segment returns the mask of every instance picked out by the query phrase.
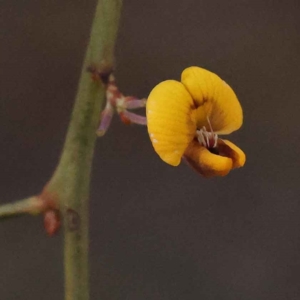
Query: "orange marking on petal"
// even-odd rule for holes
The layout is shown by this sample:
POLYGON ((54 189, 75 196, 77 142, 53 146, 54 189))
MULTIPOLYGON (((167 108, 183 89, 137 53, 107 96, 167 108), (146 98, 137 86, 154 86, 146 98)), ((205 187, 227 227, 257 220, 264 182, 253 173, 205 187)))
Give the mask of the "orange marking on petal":
POLYGON ((181 80, 184 85, 191 95, 195 102, 196 108, 193 114, 199 128, 209 125, 207 123, 206 117, 209 117, 212 126, 217 134, 228 134, 240 128, 243 121, 243 114, 241 106, 234 92, 229 85, 225 83, 219 76, 209 71, 199 67, 188 67, 182 73, 181 80))
POLYGON ((201 174, 206 177, 220 176, 224 176, 228 174, 231 169, 232 169, 233 163, 231 158, 218 155, 212 153, 206 148, 198 143, 199 141, 193 140, 188 147, 184 153, 184 157, 191 167, 201 174))
POLYGON ((226 156, 231 158, 233 162, 233 168, 238 168, 244 166, 246 159, 245 153, 238 147, 234 144, 231 142, 227 140, 223 140, 219 139, 217 148, 218 147, 220 155, 226 156))

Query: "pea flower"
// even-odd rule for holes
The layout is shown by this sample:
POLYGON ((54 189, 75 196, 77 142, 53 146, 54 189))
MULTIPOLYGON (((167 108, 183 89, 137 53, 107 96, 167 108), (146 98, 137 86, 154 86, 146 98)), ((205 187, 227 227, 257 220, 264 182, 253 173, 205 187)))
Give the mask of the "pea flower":
POLYGON ((167 80, 160 83, 150 92, 146 105, 148 132, 154 148, 157 153, 163 161, 173 166, 178 166, 182 158, 193 168, 205 177, 224 176, 228 174, 231 169, 242 167, 246 159, 243 151, 230 141, 218 138, 218 135, 229 134, 241 127, 243 120, 242 108, 235 94, 228 84, 215 74, 200 67, 189 67, 182 72, 181 81, 167 80))

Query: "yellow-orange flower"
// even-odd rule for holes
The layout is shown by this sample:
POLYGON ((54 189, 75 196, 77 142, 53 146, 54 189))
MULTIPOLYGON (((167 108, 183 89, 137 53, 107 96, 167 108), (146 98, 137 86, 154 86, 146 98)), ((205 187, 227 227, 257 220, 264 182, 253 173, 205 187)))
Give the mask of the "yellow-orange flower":
POLYGON ((230 141, 218 139, 217 134, 229 134, 241 127, 243 120, 242 108, 235 94, 228 84, 215 74, 202 68, 196 67, 189 67, 182 72, 181 81, 167 80, 157 85, 151 92, 147 100, 146 109, 148 129, 149 135, 155 150, 162 160, 173 166, 177 166, 183 158, 195 169, 206 177, 226 175, 231 169, 243 166, 245 162, 245 153, 230 141))

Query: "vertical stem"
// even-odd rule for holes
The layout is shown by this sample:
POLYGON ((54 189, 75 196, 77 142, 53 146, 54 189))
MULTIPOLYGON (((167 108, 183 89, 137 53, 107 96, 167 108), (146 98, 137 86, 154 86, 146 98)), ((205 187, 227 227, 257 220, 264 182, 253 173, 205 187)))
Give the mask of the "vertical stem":
POLYGON ((65 300, 89 300, 89 282, 88 249, 89 239, 88 234, 89 223, 88 204, 91 167, 96 137, 96 131, 99 120, 100 112, 105 96, 105 88, 101 81, 93 80, 91 74, 88 69, 93 69, 100 73, 106 73, 112 69, 114 61, 114 48, 122 4, 122 0, 99 0, 97 5, 86 55, 84 62, 74 107, 64 146, 59 164, 51 180, 46 188, 46 192, 54 194, 59 198, 60 208, 64 223, 65 296, 65 300))

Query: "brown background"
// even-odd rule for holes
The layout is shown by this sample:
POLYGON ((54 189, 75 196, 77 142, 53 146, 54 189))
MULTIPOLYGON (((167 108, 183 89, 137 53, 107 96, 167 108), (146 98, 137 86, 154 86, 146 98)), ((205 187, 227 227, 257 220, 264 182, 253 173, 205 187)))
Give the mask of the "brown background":
MULTIPOLYGON (((116 116, 105 138, 98 139, 93 170, 91 209, 91 243, 90 247, 92 299, 113 300, 196 300, 200 299, 213 300, 265 300, 300 299, 300 212, 299 153, 300 49, 299 28, 300 1, 296 0, 276 1, 224 0, 146 1, 124 1, 124 5, 117 50, 117 78, 124 93, 145 97, 156 83, 169 78, 178 79, 182 70, 189 65, 203 66, 217 73, 233 87, 243 105, 245 120, 243 128, 229 137, 247 153, 247 164, 243 169, 232 172, 228 177, 207 180, 200 177, 185 165, 173 168, 163 163, 153 151, 144 127, 123 125, 116 116)), ((44 0, 1 0, 0 5, 0 67, 0 130, 1 204, 37 193, 50 176, 58 159, 70 114, 96 1, 44 0)), ((37 299, 63 299, 62 237, 47 238, 43 230, 41 217, 24 217, 0 223, 0 300, 37 299)))

